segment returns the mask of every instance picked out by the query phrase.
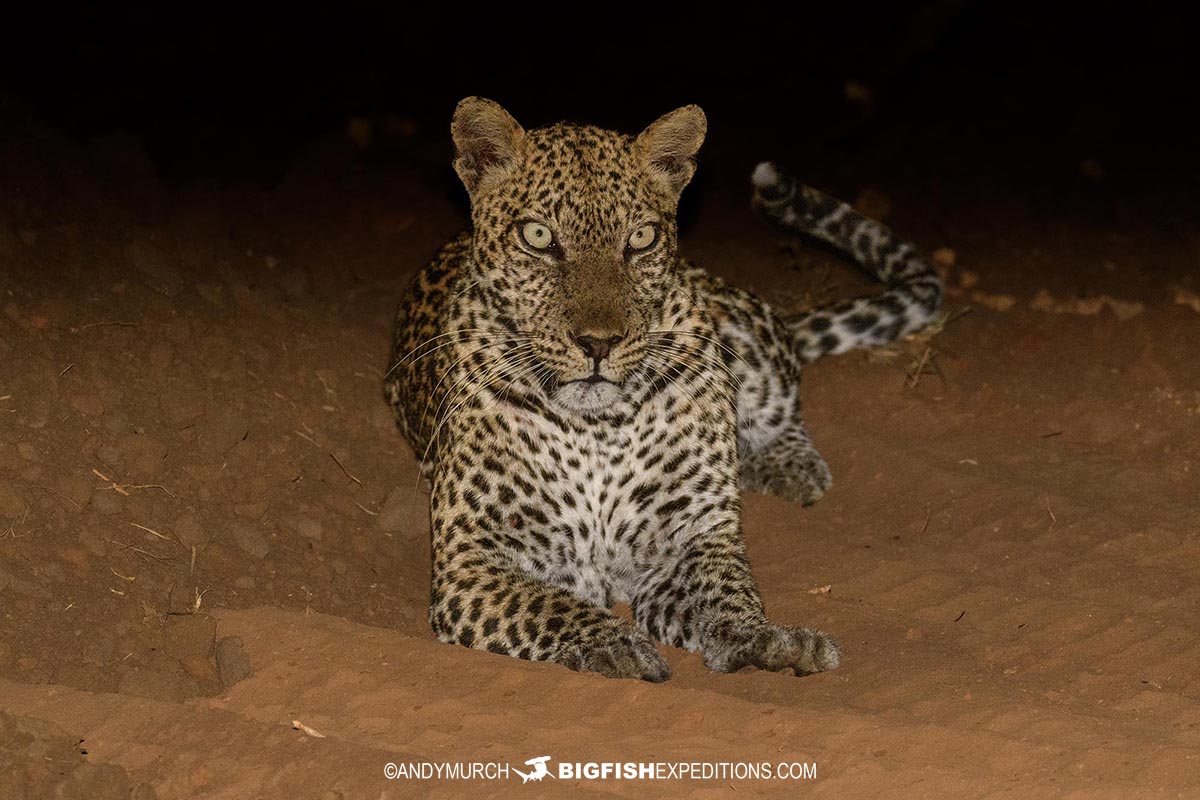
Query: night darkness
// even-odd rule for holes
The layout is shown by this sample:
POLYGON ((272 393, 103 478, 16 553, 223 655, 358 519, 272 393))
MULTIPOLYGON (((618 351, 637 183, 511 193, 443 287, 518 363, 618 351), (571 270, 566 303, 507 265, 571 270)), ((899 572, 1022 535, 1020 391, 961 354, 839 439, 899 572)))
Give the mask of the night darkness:
MULTIPOLYGON (((1200 59, 1193 16, 1170 4, 940 2, 790 5, 787 12, 748 4, 667 14, 613 5, 475 10, 356 2, 321 11, 210 5, 121 9, 105 4, 6 13, 0 57, 0 796, 127 798, 521 794, 520 782, 385 781, 385 764, 416 762, 583 762, 816 763, 816 779, 787 783, 759 776, 655 782, 568 779, 587 796, 664 797, 739 789, 756 796, 1085 797, 1200 796, 1200 579, 1200 154, 1200 59), (848 352, 804 367, 803 419, 835 477, 831 489, 811 507, 747 489, 739 511, 747 555, 771 620, 836 635, 844 655, 836 671, 802 677, 751 669, 716 675, 695 652, 658 645, 673 677, 653 687, 438 643, 430 624, 430 493, 381 393, 398 306, 414 274, 471 219, 468 197, 451 166, 450 117, 463 96, 495 99, 528 129, 567 119, 635 133, 669 110, 695 102, 707 112, 708 134, 679 210, 681 254, 787 314, 881 291, 836 251, 772 229, 750 209, 749 173, 765 158, 882 222, 922 251, 945 282, 944 312, 928 330, 877 350, 848 352)), ((507 536, 539 512, 492 516, 507 536)))
POLYGON ((472 18, 470 14, 415 12, 401 4, 356 4, 336 13, 213 10, 192 16, 95 6, 64 19, 28 23, 34 33, 5 46, 3 86, 41 118, 77 139, 123 130, 140 138, 158 167, 172 182, 210 176, 271 182, 314 139, 343 129, 348 116, 396 116, 415 121, 424 135, 441 140, 456 99, 471 94, 495 97, 532 126, 565 118, 630 129, 685 101, 702 104, 713 121, 711 145, 724 148, 785 148, 804 155, 860 161, 903 155, 923 165, 950 157, 998 168, 1092 157, 1111 164, 1114 172, 1195 180, 1196 59, 1189 18, 1161 3, 1138 9, 1062 5, 1032 10, 962 0, 859 8, 818 6, 787 17, 767 8, 627 19, 601 14, 569 24, 546 10, 472 18), (845 83, 858 82, 874 96, 869 106, 846 100, 845 83))

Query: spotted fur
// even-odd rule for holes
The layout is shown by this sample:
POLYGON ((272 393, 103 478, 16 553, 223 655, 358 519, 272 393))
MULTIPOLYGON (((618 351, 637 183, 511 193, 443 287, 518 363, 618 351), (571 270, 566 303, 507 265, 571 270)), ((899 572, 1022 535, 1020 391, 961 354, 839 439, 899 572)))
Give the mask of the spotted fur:
MULTIPOLYGON (((745 485, 811 503, 828 485, 828 470, 808 438, 799 415, 799 369, 812 355, 877 342, 876 327, 897 336, 915 324, 886 297, 793 319, 679 259, 675 211, 705 133, 705 115, 693 105, 665 115, 636 137, 569 123, 526 132, 495 102, 470 97, 459 105, 452 125, 457 169, 471 198, 472 231, 452 241, 414 281, 400 307, 386 395, 432 486, 433 565, 430 622, 442 641, 622 677, 661 681, 670 675, 654 641, 698 651, 713 670, 730 671, 746 666, 808 674, 838 666, 838 644, 819 631, 770 623, 750 572, 740 531, 740 488, 745 485), (617 601, 630 604, 632 625, 609 611, 617 601), (849 314, 878 316, 864 336, 849 314)), ((785 177, 774 171, 769 182, 756 172, 760 206, 781 224, 843 236, 844 207, 812 204, 823 197, 792 191, 785 177)), ((890 238, 877 246, 885 263, 893 248, 890 238)), ((914 273, 899 270, 883 277, 902 281, 914 273)))

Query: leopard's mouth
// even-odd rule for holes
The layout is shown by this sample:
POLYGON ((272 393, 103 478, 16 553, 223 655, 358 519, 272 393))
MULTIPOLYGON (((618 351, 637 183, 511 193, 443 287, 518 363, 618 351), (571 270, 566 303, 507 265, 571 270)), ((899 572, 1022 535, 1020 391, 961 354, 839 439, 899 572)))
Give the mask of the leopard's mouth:
POLYGON ((565 402, 569 406, 576 406, 579 402, 589 406, 595 402, 611 402, 624 397, 627 389, 629 375, 613 374, 607 363, 594 366, 590 374, 581 371, 569 370, 553 371, 547 370, 539 372, 537 379, 546 394, 565 402))
POLYGON ((594 374, 588 377, 559 382, 557 387, 577 386, 584 390, 594 387, 612 387, 618 389, 622 388, 622 383, 603 376, 598 374, 594 374))
POLYGON ((627 400, 626 394, 621 384, 597 374, 587 377, 563 382, 557 385, 550 394, 554 403, 561 408, 590 415, 601 415, 614 411, 627 400))
POLYGON ((623 381, 616 380, 605 375, 601 371, 598 364, 591 374, 585 377, 562 380, 558 381, 560 386, 565 386, 573 384, 581 384, 589 386, 601 384, 608 384, 617 387, 623 386, 623 381))

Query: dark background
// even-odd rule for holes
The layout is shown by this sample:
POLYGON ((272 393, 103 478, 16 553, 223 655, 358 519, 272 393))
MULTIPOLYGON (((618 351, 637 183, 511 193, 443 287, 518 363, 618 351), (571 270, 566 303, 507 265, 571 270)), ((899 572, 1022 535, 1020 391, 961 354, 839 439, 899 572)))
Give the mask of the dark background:
POLYGON ((1109 184, 1149 194, 1186 194, 1197 188, 1195 27, 1181 11, 1164 3, 1102 5, 946 2, 790 5, 784 10, 742 4, 716 11, 697 6, 667 15, 615 4, 574 5, 572 12, 523 6, 479 16, 465 5, 418 9, 401 3, 354 3, 322 11, 193 5, 125 10, 97 2, 13 19, 0 52, 0 94, 80 142, 118 130, 138 138, 169 186, 207 177, 271 184, 323 137, 341 136, 352 115, 370 119, 376 134, 367 159, 446 163, 449 118, 459 97, 478 93, 499 100, 529 127, 566 118, 636 131, 665 110, 690 101, 702 104, 711 118, 706 158, 734 152, 737 170, 766 155, 818 173, 828 164, 853 164, 855 169, 958 176, 987 173, 1018 183, 1076 179, 1085 160, 1101 164, 1109 184), (848 80, 870 89, 870 103, 846 98, 848 80))

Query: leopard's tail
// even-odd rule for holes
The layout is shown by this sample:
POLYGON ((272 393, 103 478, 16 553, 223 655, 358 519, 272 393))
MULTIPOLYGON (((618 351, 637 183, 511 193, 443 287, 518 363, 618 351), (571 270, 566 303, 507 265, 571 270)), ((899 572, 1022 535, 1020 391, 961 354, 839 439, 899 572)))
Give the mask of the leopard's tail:
POLYGON ((943 295, 942 280, 911 244, 896 237, 887 227, 856 212, 852 207, 815 189, 800 184, 772 164, 764 161, 753 171, 754 205, 766 219, 782 229, 816 238, 848 254, 863 273, 889 287, 880 294, 824 306, 784 319, 796 337, 799 358, 806 364, 826 355, 841 353, 854 348, 877 347, 924 328, 937 317, 943 295))

